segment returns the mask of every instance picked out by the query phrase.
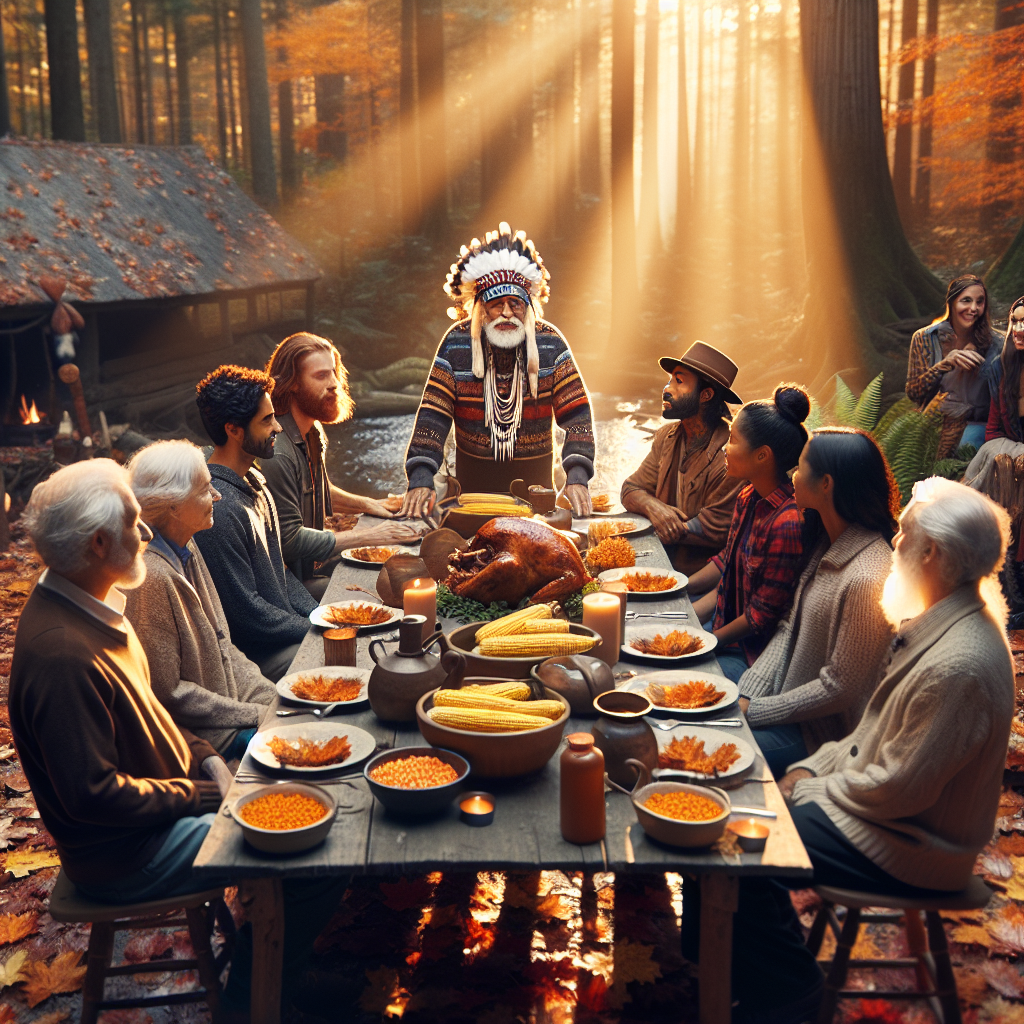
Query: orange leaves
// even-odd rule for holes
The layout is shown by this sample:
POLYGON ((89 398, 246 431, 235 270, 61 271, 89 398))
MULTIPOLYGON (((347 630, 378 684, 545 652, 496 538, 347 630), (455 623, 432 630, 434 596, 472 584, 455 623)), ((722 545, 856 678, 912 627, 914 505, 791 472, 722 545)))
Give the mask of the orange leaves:
POLYGON ((0 915, 0 945, 14 943, 38 931, 38 914, 34 912, 27 912, 19 915, 9 914, 0 915))
POLYGON ((74 992, 81 988, 87 970, 86 966, 79 966, 81 952, 69 951, 55 957, 50 964, 38 960, 27 965, 24 971, 23 985, 29 1008, 34 1007, 54 994, 74 992))
POLYGON ((32 848, 7 854, 3 862, 3 869, 10 872, 17 878, 24 877, 31 873, 42 869, 60 866, 59 856, 54 850, 32 848))

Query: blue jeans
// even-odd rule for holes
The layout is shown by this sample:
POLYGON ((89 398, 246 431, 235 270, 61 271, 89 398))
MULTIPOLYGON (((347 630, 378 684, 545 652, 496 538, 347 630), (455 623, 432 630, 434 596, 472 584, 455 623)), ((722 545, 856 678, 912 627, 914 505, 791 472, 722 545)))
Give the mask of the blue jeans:
POLYGON ((979 422, 969 422, 965 427, 960 439, 959 445, 971 445, 978 449, 985 443, 985 438, 986 424, 979 422))
POLYGON ((229 762, 236 759, 240 761, 245 752, 250 741, 256 733, 256 728, 239 730, 234 738, 225 750, 221 752, 224 759, 229 762))
MULTIPOLYGON (((740 645, 736 644, 727 647, 718 647, 713 652, 718 661, 722 672, 724 676, 734 682, 738 682, 740 677, 748 668, 746 657, 740 645)), ((705 631, 711 632, 713 619, 701 625, 705 631)))
POLYGON ((787 766, 808 756, 800 725, 796 724, 783 724, 752 729, 753 735, 775 779, 780 779, 786 772, 787 766))

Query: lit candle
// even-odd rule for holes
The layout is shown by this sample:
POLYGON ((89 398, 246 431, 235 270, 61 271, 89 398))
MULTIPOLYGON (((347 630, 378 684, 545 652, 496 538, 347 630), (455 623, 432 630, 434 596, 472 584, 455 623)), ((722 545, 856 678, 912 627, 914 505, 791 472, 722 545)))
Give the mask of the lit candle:
POLYGON ((426 621, 423 627, 422 637, 424 641, 434 632, 437 619, 436 600, 437 583, 432 579, 415 579, 406 586, 403 595, 403 610, 405 615, 419 614, 426 616, 426 621))
POLYGON ((621 614, 619 597, 615 594, 598 592, 583 596, 583 625, 595 630, 601 638, 601 642, 592 653, 601 658, 610 666, 614 666, 619 659, 619 649, 622 641, 621 634, 621 614))
POLYGON ((601 592, 615 594, 618 598, 620 602, 620 637, 624 638, 625 632, 626 614, 629 590, 627 584, 620 581, 609 581, 601 583, 601 592))
POLYGON ((494 808, 492 803, 479 796, 473 796, 460 803, 460 809, 466 813, 483 814, 492 812, 494 808))
POLYGON ((492 823, 494 818, 495 802, 493 795, 483 791, 465 793, 459 802, 460 814, 460 820, 464 823, 473 827, 484 827, 492 823))

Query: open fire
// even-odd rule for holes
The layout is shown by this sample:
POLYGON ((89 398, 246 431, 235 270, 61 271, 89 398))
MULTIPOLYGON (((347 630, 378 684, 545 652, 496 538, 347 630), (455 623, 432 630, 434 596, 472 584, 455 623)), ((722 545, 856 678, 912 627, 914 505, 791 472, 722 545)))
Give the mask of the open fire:
POLYGON ((26 402, 26 398, 22 394, 20 407, 19 411, 22 424, 33 424, 41 422, 41 418, 33 399, 30 407, 26 402))

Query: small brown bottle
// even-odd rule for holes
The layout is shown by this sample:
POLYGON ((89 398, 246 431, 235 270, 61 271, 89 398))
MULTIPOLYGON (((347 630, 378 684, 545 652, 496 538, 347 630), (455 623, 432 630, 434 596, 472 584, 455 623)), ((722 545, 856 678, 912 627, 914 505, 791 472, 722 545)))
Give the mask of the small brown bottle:
POLYGON ((594 737, 588 733, 573 733, 566 737, 568 745, 560 757, 560 823, 562 836, 568 842, 582 845, 597 842, 605 836, 604 756, 601 750, 594 746, 594 737))

